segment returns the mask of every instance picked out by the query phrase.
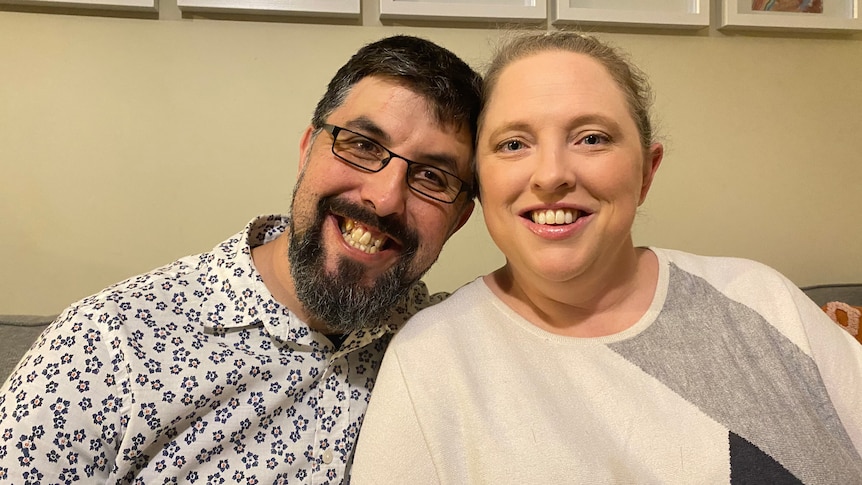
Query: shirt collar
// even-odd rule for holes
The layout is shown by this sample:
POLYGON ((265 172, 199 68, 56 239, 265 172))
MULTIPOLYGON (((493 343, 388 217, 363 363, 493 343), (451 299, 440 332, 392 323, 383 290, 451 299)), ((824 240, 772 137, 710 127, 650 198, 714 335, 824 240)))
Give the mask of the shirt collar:
MULTIPOLYGON (((243 231, 215 247, 211 252, 204 255, 206 267, 202 273, 204 292, 201 307, 201 319, 205 328, 217 334, 229 330, 263 324, 270 334, 282 340, 316 346, 323 340, 320 333, 312 329, 285 306, 276 301, 265 285, 251 258, 252 249, 275 239, 287 230, 290 217, 283 215, 264 215, 251 220, 243 231)), ((406 318, 398 318, 404 314, 409 314, 408 301, 403 301, 385 318, 373 326, 354 331, 344 342, 340 352, 349 352, 400 328, 406 318)))

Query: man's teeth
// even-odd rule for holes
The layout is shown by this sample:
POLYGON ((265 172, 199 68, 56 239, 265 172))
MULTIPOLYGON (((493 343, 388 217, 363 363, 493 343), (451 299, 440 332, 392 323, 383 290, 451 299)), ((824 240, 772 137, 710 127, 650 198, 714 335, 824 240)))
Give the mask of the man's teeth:
POLYGON ((556 210, 542 210, 532 211, 531 215, 532 221, 538 224, 554 225, 563 224, 569 224, 577 220, 579 212, 575 210, 565 209, 558 209, 556 210))
POLYGON ((345 241, 353 247, 369 254, 375 254, 380 249, 384 242, 384 238, 374 238, 369 231, 351 219, 346 219, 343 225, 342 234, 345 241))

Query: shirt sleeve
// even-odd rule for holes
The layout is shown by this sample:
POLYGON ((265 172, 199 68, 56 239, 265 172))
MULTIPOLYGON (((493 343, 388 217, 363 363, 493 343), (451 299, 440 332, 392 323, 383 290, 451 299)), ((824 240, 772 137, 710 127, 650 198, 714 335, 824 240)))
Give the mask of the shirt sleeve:
POLYGON ((433 461, 416 414, 400 367, 396 350, 391 348, 385 355, 358 440, 352 471, 351 485, 378 484, 412 484, 419 485, 440 483, 433 461))
POLYGON ((123 399, 114 371, 115 361, 103 336, 90 319, 93 315, 80 315, 72 308, 47 328, 21 360, 0 391, 0 481, 7 483, 66 483, 82 481, 89 483, 106 483, 116 457, 123 421, 122 417, 123 399))

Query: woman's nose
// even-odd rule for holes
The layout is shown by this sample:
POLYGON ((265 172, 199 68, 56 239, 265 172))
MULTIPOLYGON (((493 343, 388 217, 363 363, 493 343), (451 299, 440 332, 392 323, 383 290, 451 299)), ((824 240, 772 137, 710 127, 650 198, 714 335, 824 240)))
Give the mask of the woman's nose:
POLYGON ((564 189, 569 189, 575 186, 576 181, 573 160, 566 154, 564 150, 555 148, 540 148, 536 153, 536 159, 534 171, 531 177, 531 185, 534 189, 547 192, 552 192, 564 189))

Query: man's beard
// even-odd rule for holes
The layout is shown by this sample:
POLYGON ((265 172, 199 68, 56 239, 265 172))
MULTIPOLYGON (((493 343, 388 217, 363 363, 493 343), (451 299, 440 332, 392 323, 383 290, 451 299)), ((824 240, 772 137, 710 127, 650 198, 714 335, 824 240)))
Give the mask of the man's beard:
POLYGON ((391 310, 408 292, 410 288, 428 268, 421 268, 412 275, 410 270, 418 249, 418 235, 393 217, 381 218, 364 208, 333 197, 323 197, 318 202, 312 223, 303 233, 296 231, 296 214, 291 215, 289 226, 290 241, 288 254, 297 297, 311 316, 326 324, 328 330, 337 333, 348 333, 354 330, 375 324, 391 310), (326 250, 321 246, 323 225, 330 212, 353 219, 365 225, 377 228, 396 238, 401 244, 401 253, 396 264, 368 286, 361 284, 367 268, 362 263, 341 257, 333 274, 326 271, 326 250))

